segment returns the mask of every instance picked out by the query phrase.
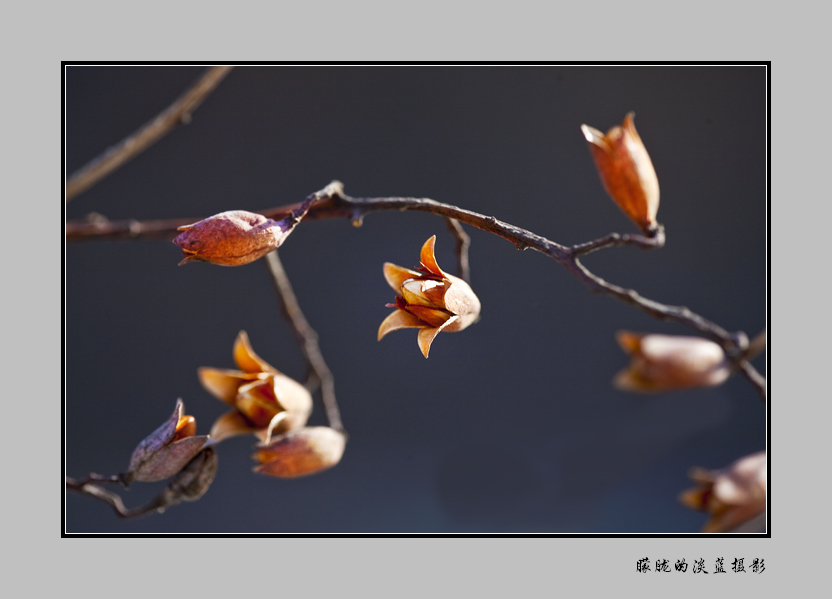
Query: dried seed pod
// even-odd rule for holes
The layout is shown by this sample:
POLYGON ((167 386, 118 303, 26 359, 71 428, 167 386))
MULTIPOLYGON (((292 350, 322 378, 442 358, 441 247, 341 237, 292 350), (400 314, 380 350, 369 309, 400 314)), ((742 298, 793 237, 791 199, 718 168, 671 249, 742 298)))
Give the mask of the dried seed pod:
POLYGON ((206 447, 191 460, 169 483, 167 490, 176 500, 189 501, 196 501, 204 495, 215 478, 218 467, 218 460, 216 452, 213 447, 206 447))
POLYGON ((652 162, 643 143, 634 126, 634 113, 630 112, 626 117, 622 125, 613 127, 606 135, 598 130, 586 125, 580 126, 588 143, 605 189, 622 211, 646 233, 650 234, 657 229, 656 215, 659 205, 659 184, 652 162))
POLYGON ((613 380, 614 385, 621 390, 644 392, 657 392, 698 387, 715 386, 723 383, 731 375, 731 368, 720 345, 706 339, 695 337, 632 333, 627 331, 621 331, 616 335, 621 348, 632 357, 629 367, 619 372, 613 380))
POLYGON ((203 448, 209 439, 208 435, 196 436, 196 420, 191 416, 183 415, 184 407, 182 400, 178 399, 173 413, 170 418, 150 435, 140 442, 132 454, 129 467, 124 477, 126 482, 138 481, 143 482, 152 482, 167 479, 181 471, 203 448))
POLYGON ((259 214, 239 210, 220 213, 193 224, 177 228, 182 232, 172 241, 183 250, 184 257, 180 265, 195 261, 203 261, 224 266, 237 266, 247 264, 256 260, 280 246, 291 231, 295 223, 287 219, 275 221, 259 214))
POLYGON ((478 320, 481 308, 480 301, 466 282, 443 271, 437 264, 434 253, 435 235, 426 241, 421 250, 419 270, 412 270, 390 263, 384 263, 384 276, 389 285, 398 294, 394 303, 387 306, 397 308, 381 324, 378 331, 378 340, 393 331, 405 328, 420 328, 417 339, 422 354, 427 358, 432 342, 440 332, 455 332, 463 330, 478 320))
POLYGON ((217 419, 211 430, 211 435, 217 442, 235 435, 252 433, 267 441, 271 435, 299 429, 305 426, 313 406, 312 397, 305 387, 279 371, 259 357, 253 350, 245 331, 241 331, 236 339, 233 352, 239 371, 209 368, 200 368, 198 372, 201 383, 213 395, 235 408, 217 419))
POLYGON ((763 451, 741 458, 726 468, 714 471, 697 468, 691 469, 690 476, 699 486, 683 493, 679 499, 687 507, 708 513, 711 516, 701 532, 710 533, 731 532, 763 513, 766 507, 767 485, 767 453, 763 451))
POLYGON ((340 462, 345 449, 346 439, 345 434, 329 427, 309 427, 290 432, 272 439, 270 443, 257 446, 253 459, 262 465, 254 467, 254 472, 285 478, 293 478, 313 474, 330 468, 340 462))

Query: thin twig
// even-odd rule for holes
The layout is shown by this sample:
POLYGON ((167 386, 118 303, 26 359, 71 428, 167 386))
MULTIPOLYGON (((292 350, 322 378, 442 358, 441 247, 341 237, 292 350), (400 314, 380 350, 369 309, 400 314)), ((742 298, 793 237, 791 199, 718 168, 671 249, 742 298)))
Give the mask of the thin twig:
POLYGON ((744 358, 749 361, 752 360, 766 350, 767 342, 767 331, 764 329, 751 341, 748 348, 744 354, 744 358))
POLYGON ((458 265, 458 271, 460 278, 469 283, 470 283, 469 253, 470 242, 470 238, 456 219, 446 218, 446 223, 456 240, 456 249, 458 265))
POLYGON ((134 508, 127 508, 124 504, 121 496, 96 485, 77 480, 66 475, 66 488, 98 499, 106 503, 112 507, 116 514, 125 519, 133 518, 156 512, 162 511, 170 505, 169 500, 164 492, 145 505, 134 508))
POLYGON ((282 312, 287 319, 293 331, 311 372, 310 382, 314 382, 313 376, 320 384, 323 404, 330 427, 340 431, 344 431, 334 389, 334 379, 320 351, 317 334, 309 324, 301 310, 284 268, 276 250, 266 255, 266 264, 272 277, 281 305, 282 312))
POLYGON ((626 245, 633 245, 647 249, 660 248, 664 246, 665 240, 664 226, 659 225, 654 234, 649 237, 638 234, 627 234, 611 233, 601 238, 585 243, 572 246, 572 252, 573 256, 579 256, 605 248, 626 245))
MULTIPOLYGON (((742 332, 731 333, 713 322, 695 313, 685 306, 670 306, 644 297, 635 291, 609 283, 588 270, 579 260, 581 255, 606 247, 626 244, 657 248, 663 241, 664 236, 661 228, 653 238, 636 235, 612 234, 598 240, 570 247, 562 245, 524 229, 485 215, 430 199, 406 197, 356 198, 345 195, 341 182, 333 181, 328 187, 317 194, 318 198, 305 217, 307 221, 322 218, 345 218, 362 220, 367 214, 382 211, 421 211, 456 220, 504 238, 521 250, 532 249, 550 257, 562 265, 592 292, 610 296, 635 307, 657 319, 683 324, 720 344, 733 365, 746 371, 741 365, 748 347, 748 337, 742 332)), ((67 222, 67 240, 111 237, 125 233, 124 229, 117 231, 112 226, 100 233, 67 222)), ((299 203, 259 212, 270 218, 282 217, 298 209, 299 203)), ((766 390, 759 377, 745 375, 762 395, 766 390)), ((156 221, 155 233, 161 232, 160 221, 156 221)), ((171 221, 170 234, 176 233, 171 221)), ((135 234, 133 238, 142 238, 143 234, 135 234)))
POLYGON ((761 398, 765 403, 767 396, 767 383, 766 378, 762 375, 746 360, 741 360, 738 365, 739 370, 744 377, 757 389, 761 396, 761 398))
POLYGON ((233 67, 229 66, 213 66, 197 82, 164 111, 131 135, 110 148, 77 171, 67 180, 65 194, 67 202, 92 186, 164 136, 178 124, 187 124, 190 120, 190 115, 215 88, 233 67))
POLYGON ((91 473, 81 480, 71 479, 77 484, 82 486, 92 482, 103 483, 120 484, 126 487, 127 485, 125 477, 122 475, 100 475, 95 473, 91 473))
POLYGON ((122 482, 125 478, 123 474, 108 477, 95 474, 91 474, 80 480, 65 476, 66 489, 78 492, 95 498, 108 504, 121 518, 133 518, 153 513, 160 513, 169 507, 176 505, 184 501, 191 502, 199 500, 207 491, 216 476, 218 464, 217 454, 214 448, 206 447, 185 465, 169 482, 166 488, 147 504, 134 508, 127 508, 119 494, 107 490, 98 485, 93 484, 89 481, 108 482, 122 482))

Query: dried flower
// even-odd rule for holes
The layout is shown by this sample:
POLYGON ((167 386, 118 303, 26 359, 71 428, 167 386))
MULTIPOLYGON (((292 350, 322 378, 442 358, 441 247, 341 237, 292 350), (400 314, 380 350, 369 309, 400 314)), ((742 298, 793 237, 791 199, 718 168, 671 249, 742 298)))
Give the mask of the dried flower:
POLYGON ((253 433, 263 440, 270 438, 271 434, 291 431, 305 426, 312 409, 312 397, 304 386, 278 371, 254 353, 245 330, 241 331, 235 342, 233 353, 239 371, 209 368, 200 368, 198 372, 201 383, 213 395, 235 408, 217 419, 212 428, 211 435, 217 442, 234 435, 253 433))
POLYGON ((399 296, 395 297, 395 304, 386 304, 397 309, 381 323, 378 332, 378 341, 392 331, 405 328, 420 328, 417 340, 424 357, 428 357, 431 344, 440 331, 456 332, 464 329, 478 320, 481 307, 479 300, 466 282, 442 271, 436 262, 434 253, 435 235, 426 241, 421 250, 421 267, 416 271, 385 262, 383 272, 387 282, 399 296))
POLYGON ((346 437, 344 433, 328 427, 317 426, 305 428, 276 437, 270 443, 257 446, 253 459, 261 464, 253 469, 256 473, 267 474, 284 478, 293 478, 316 473, 336 465, 341 459, 345 449, 346 437))
POLYGON ((633 122, 634 113, 630 112, 625 118, 621 126, 615 126, 605 135, 598 130, 586 125, 580 126, 588 143, 605 189, 622 211, 646 233, 651 233, 657 229, 656 215, 659 205, 659 185, 653 165, 633 122))
POLYGON ((712 341, 696 337, 641 334, 621 330, 617 335, 617 340, 622 349, 632 357, 629 367, 619 372, 612 383, 621 390, 644 392, 656 392, 707 386, 715 386, 724 382, 730 375, 731 369, 720 346, 712 341))
POLYGON ((762 451, 742 458, 724 469, 713 471, 697 468, 692 469, 689 475, 691 479, 701 485, 683 493, 678 499, 687 507, 708 513, 710 518, 701 532, 711 533, 731 532, 763 513, 766 507, 767 483, 767 465, 766 452, 762 451))
POLYGON ((220 213, 193 224, 182 226, 176 230, 184 231, 172 241, 183 250, 184 258, 179 265, 194 261, 204 261, 223 266, 238 266, 253 262, 281 245, 292 229, 286 219, 277 222, 262 215, 240 210, 220 213))
POLYGON ((209 437, 204 435, 196 436, 196 422, 193 416, 183 415, 184 407, 182 400, 178 399, 174 410, 170 418, 150 435, 140 442, 132 454, 128 470, 124 477, 126 482, 138 481, 143 482, 152 482, 166 479, 176 474, 185 467, 187 463, 202 450, 209 437))

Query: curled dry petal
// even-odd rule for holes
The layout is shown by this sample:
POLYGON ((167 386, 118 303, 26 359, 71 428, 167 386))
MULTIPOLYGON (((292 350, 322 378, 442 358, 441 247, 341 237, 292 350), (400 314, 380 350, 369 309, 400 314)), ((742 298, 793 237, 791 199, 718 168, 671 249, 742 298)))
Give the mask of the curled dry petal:
POLYGON ((215 421, 210 432, 210 436, 217 442, 221 441, 234 436, 252 433, 256 429, 252 427, 247 419, 238 410, 233 410, 222 415, 215 421))
POLYGON ((621 390, 644 392, 657 392, 700 387, 715 386, 723 383, 731 375, 731 369, 721 347, 712 341, 696 337, 641 334, 621 330, 617 335, 617 339, 623 350, 632 357, 629 367, 619 372, 613 380, 614 385, 621 390))
POLYGON ((205 445, 209 438, 208 436, 195 436, 196 425, 194 417, 183 415, 184 407, 182 400, 178 399, 173 413, 166 422, 138 444, 131 457, 130 464, 125 477, 127 481, 153 482, 167 479, 181 470, 205 445))
POLYGON ((277 370, 259 357, 253 350, 246 332, 240 331, 234 345, 233 353, 235 362, 242 372, 252 373, 269 372, 277 373, 277 370))
POLYGON ((656 216, 659 204, 659 184, 652 162, 643 143, 634 126, 634 113, 630 112, 626 117, 622 125, 614 127, 605 135, 598 130, 583 124, 581 128, 588 143, 605 189, 622 211, 646 233, 652 233, 657 227, 656 216))
POLYGON ((267 378, 269 374, 263 373, 249 373, 232 370, 202 367, 198 369, 198 377, 204 388, 216 397, 232 405, 235 405, 235 399, 239 388, 243 385, 255 380, 267 378))
POLYGON ((436 261, 434 251, 436 237, 432 236, 423 244, 420 254, 420 270, 412 270, 390 263, 385 263, 383 270, 385 280, 397 294, 396 303, 388 305, 397 309, 385 318, 378 330, 379 341, 390 332, 405 328, 420 328, 417 340, 423 354, 427 359, 432 342, 440 332, 455 332, 463 330, 478 320, 481 308, 479 300, 466 282, 443 271, 436 261))
POLYGON ((335 465, 342 459, 347 437, 341 432, 328 427, 308 427, 281 435, 267 444, 256 447, 256 453, 251 457, 261 465, 254 467, 254 472, 285 478, 292 478, 317 473, 335 465))
POLYGON ((679 500, 688 507, 706 512, 711 516, 701 532, 709 533, 730 532, 736 530, 762 514, 766 506, 767 484, 767 465, 766 452, 759 452, 740 459, 724 469, 713 471, 697 468, 691 469, 690 476, 699 486, 680 495, 679 500))

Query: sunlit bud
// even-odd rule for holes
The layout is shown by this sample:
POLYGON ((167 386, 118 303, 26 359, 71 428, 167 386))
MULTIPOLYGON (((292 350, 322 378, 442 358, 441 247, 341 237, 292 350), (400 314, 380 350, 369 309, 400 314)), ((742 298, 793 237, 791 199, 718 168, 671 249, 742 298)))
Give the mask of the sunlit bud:
POLYGON ((179 265, 194 261, 203 261, 224 266, 237 266, 247 264, 256 260, 280 246, 296 224, 290 219, 275 221, 262 215, 244 211, 228 211, 210 217, 196 223, 177 228, 182 232, 172 241, 183 250, 184 258, 179 265))
POLYGON ((240 370, 229 370, 209 368, 200 368, 198 372, 201 383, 213 395, 232 406, 233 410, 218 418, 211 430, 211 436, 218 442, 231 436, 252 433, 265 442, 274 434, 278 434, 302 428, 306 423, 311 412, 313 403, 311 395, 304 386, 283 374, 259 357, 253 350, 245 331, 241 331, 236 339, 233 352, 235 361, 240 370))
POLYGON ((699 486, 680 495, 679 500, 688 507, 706 512, 711 516, 701 532, 708 533, 735 532, 758 532, 754 530, 745 530, 752 520, 758 520, 766 509, 767 481, 767 457, 764 451, 742 458, 724 469, 713 471, 697 468, 692 469, 689 475, 699 486))
POLYGON ((427 359, 432 342, 439 332, 455 332, 463 330, 479 319, 481 305, 476 295, 465 281, 442 271, 437 264, 434 253, 435 236, 431 236, 423 245, 420 258, 421 265, 416 271, 389 263, 384 264, 384 276, 389 285, 398 294, 394 303, 387 306, 397 308, 381 324, 378 331, 378 341, 392 331, 405 328, 418 328, 418 346, 427 359))
POLYGON ((588 143, 605 189, 622 211, 646 233, 650 233, 657 228, 656 216, 659 205, 659 185, 653 165, 633 122, 634 112, 626 116, 622 125, 614 127, 605 135, 598 130, 586 125, 580 126, 588 143))
POLYGON ((293 478, 316 473, 336 465, 341 459, 345 449, 346 437, 343 433, 332 428, 319 426, 305 428, 282 435, 273 439, 267 444, 257 446, 252 458, 261 464, 253 469, 256 473, 266 474, 284 478, 293 478))
POLYGON ((699 337, 673 336, 653 334, 639 334, 621 330, 617 335, 617 340, 622 349, 632 357, 629 367, 619 372, 612 383, 621 390, 644 392, 657 392, 707 386, 715 386, 724 382, 732 372, 721 347, 713 342, 699 337))
POLYGON ((184 407, 182 400, 178 399, 173 413, 170 418, 150 435, 140 442, 132 454, 128 470, 124 477, 126 482, 136 481, 145 482, 160 481, 171 477, 184 468, 188 462, 202 450, 209 437, 205 435, 196 436, 196 422, 192 416, 183 415, 184 407))
POLYGON ((175 498, 186 501, 195 501, 201 498, 207 491, 216 476, 218 465, 218 460, 216 452, 212 447, 206 447, 191 460, 168 484, 167 489, 175 498))

